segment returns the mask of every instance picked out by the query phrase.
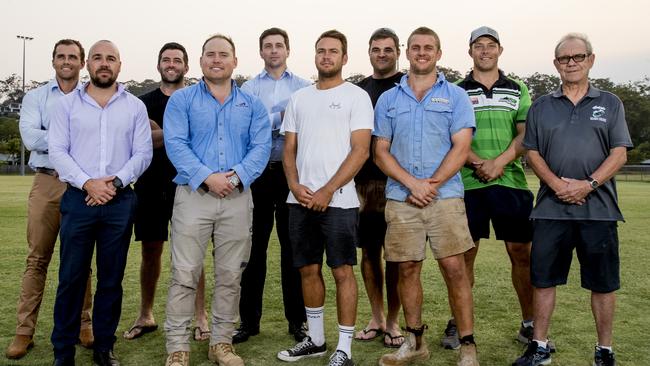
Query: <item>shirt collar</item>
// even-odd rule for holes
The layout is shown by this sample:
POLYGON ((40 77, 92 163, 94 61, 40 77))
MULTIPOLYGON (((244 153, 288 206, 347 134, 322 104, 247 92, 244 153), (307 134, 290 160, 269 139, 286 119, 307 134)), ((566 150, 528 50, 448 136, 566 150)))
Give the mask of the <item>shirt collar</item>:
MULTIPOLYGON (((282 74, 279 80, 286 78, 292 78, 293 76, 293 74, 287 67, 284 72, 282 74)), ((274 80, 267 71, 266 69, 263 69, 259 75, 260 79, 268 78, 274 80)))
MULTIPOLYGON (((53 91, 56 89, 56 90, 60 90, 58 82, 56 78, 52 78, 47 84, 48 88, 48 90, 53 91)), ((75 90, 79 90, 83 87, 83 83, 79 81, 78 81, 74 89, 75 90)))
MULTIPOLYGON (((408 84, 408 80, 409 74, 407 73, 402 76, 402 77, 399 82, 398 87, 410 93, 412 93, 410 88, 408 84)), ((439 86, 446 82, 446 78, 442 72, 437 72, 437 78, 435 83, 434 84, 431 89, 433 89, 437 86, 439 86)))
MULTIPOLYGON (((593 99, 599 97, 601 92, 598 88, 593 85, 593 84, 589 83, 589 86, 587 94, 585 96, 593 99)), ((562 85, 560 85, 551 95, 555 98, 559 98, 564 96, 562 89, 562 85)))
MULTIPOLYGON (((492 87, 499 86, 505 84, 508 80, 508 79, 504 72, 500 69, 498 69, 498 73, 499 75, 497 80, 493 85, 492 87)), ((475 80, 473 76, 473 72, 469 72, 467 76, 466 76, 464 80, 465 82, 477 84, 482 85, 481 83, 475 80)))
MULTIPOLYGON (((239 90, 239 88, 236 83, 234 79, 231 79, 231 92, 230 96, 224 101, 227 102, 230 98, 234 98, 236 97, 239 90)), ((211 93, 209 91, 206 83, 205 82, 203 76, 199 81, 199 86, 202 92, 209 95, 212 97, 211 93)))

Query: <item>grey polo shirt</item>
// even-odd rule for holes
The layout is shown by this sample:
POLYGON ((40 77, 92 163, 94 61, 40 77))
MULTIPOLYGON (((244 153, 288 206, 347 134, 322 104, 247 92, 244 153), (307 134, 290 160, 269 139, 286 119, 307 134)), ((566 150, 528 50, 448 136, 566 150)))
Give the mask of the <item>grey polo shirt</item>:
MULTIPOLYGON (((609 155, 611 149, 624 146, 629 149, 633 146, 629 134, 622 102, 613 94, 598 89, 590 85, 587 95, 575 106, 562 92, 561 87, 553 93, 539 98, 533 103, 527 115, 526 130, 523 146, 528 149, 538 151, 552 172, 559 177, 578 179, 585 179, 597 169, 609 155)), ((581 206, 562 202, 545 183, 541 181, 535 208, 530 217, 534 219, 584 220, 623 221, 623 216, 618 206, 615 180, 612 178, 587 196, 586 203, 581 206)))

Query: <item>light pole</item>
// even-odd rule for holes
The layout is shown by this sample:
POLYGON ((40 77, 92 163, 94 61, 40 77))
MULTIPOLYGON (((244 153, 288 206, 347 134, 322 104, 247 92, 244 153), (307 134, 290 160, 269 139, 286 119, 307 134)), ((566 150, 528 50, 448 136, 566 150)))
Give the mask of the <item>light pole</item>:
MULTIPOLYGON (((25 51, 26 47, 26 41, 30 41, 34 39, 33 37, 25 36, 21 35, 17 35, 17 38, 23 40, 23 53, 22 76, 22 94, 24 99, 25 91, 25 61, 26 55, 25 51)), ((25 175, 25 147, 21 137, 21 160, 20 175, 23 176, 25 175)), ((21 102, 22 105, 22 99, 21 102)))

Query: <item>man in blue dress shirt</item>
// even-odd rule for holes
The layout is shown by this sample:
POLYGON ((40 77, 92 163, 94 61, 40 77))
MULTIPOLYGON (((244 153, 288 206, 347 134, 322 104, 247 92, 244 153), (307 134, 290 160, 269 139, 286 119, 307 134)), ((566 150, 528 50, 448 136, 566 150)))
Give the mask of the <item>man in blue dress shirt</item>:
POLYGON ((271 148, 271 132, 269 119, 265 106, 258 98, 240 90, 230 77, 237 64, 234 44, 230 38, 217 34, 207 39, 203 45, 200 61, 203 77, 199 83, 175 92, 168 101, 164 117, 164 140, 168 156, 178 173, 174 180, 177 185, 172 220, 171 244, 172 270, 166 310, 167 364, 176 366, 189 365, 189 329, 194 311, 194 298, 208 243, 212 238, 215 280, 212 304, 211 335, 208 359, 224 366, 244 366, 244 361, 233 351, 232 338, 239 315, 240 279, 250 256, 253 202, 249 187, 262 172, 268 162, 271 148))
POLYGON ((59 282, 54 310, 54 327, 51 338, 54 347, 55 365, 74 365, 75 344, 78 340, 80 317, 86 280, 90 269, 95 243, 97 247, 97 288, 94 300, 93 319, 94 345, 93 358, 96 365, 120 365, 113 353, 114 335, 120 318, 122 301, 122 282, 132 230, 132 224, 136 203, 135 195, 130 186, 146 169, 152 158, 151 132, 145 106, 140 100, 126 91, 123 85, 116 82, 121 66, 120 55, 116 46, 110 41, 102 40, 91 46, 87 62, 90 82, 62 98, 54 110, 49 130, 49 148, 50 158, 62 181, 69 185, 61 200, 61 256, 59 272, 59 282))
POLYGON ((241 298, 239 304, 241 323, 233 338, 233 343, 245 342, 250 336, 258 334, 262 312, 264 286, 266 275, 267 248, 275 217, 276 230, 281 250, 281 282, 285 317, 288 322, 288 330, 298 342, 306 336, 304 324, 306 319, 299 272, 293 265, 291 246, 288 237, 288 209, 286 203, 289 191, 282 163, 282 154, 284 146, 284 136, 279 133, 286 106, 292 93, 312 83, 297 76, 287 69, 286 61, 290 51, 289 40, 286 31, 278 28, 271 28, 263 31, 259 38, 260 55, 264 62, 264 69, 259 75, 243 84, 242 89, 260 98, 269 113, 272 131, 272 147, 270 160, 263 173, 251 186, 254 203, 252 245, 249 263, 242 276, 241 287, 241 298))
MULTIPOLYGON (((26 147, 31 151, 29 165, 36 173, 29 196, 27 222, 27 239, 29 250, 25 272, 22 277, 20 297, 18 301, 16 334, 5 354, 7 358, 16 359, 23 357, 34 344, 33 339, 39 311, 45 287, 47 272, 59 231, 61 217, 59 207, 61 198, 66 189, 66 184, 58 180, 58 175, 49 159, 47 134, 50 122, 50 113, 57 101, 65 95, 81 87, 78 74, 85 64, 85 51, 78 41, 70 39, 62 39, 54 45, 52 64, 55 73, 55 78, 43 86, 29 92, 23 98, 19 124, 21 137, 26 147)), ((80 342, 83 347, 92 347, 93 338, 90 316, 92 302, 92 297, 89 279, 81 316, 80 342)))

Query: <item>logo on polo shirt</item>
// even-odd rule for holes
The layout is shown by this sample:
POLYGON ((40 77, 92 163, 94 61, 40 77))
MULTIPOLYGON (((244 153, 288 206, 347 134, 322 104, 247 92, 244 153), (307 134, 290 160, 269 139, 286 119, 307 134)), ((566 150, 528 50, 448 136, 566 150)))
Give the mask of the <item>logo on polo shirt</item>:
POLYGON ((499 102, 502 102, 514 107, 517 105, 517 100, 514 98, 506 96, 500 99, 499 98, 499 102))
POLYGON ((596 106, 592 107, 592 115, 589 120, 596 121, 607 122, 606 118, 602 117, 604 116, 606 112, 606 108, 602 106, 596 106))
POLYGON ((449 104, 449 100, 444 98, 442 98, 432 97, 431 100, 432 103, 449 104))
POLYGON ((477 97, 472 97, 470 98, 472 105, 476 105, 479 104, 479 98, 477 97))
POLYGON ((245 102, 241 102, 241 103, 235 105, 236 107, 240 107, 247 108, 248 106, 249 105, 245 102))
POLYGON ((335 110, 341 109, 341 103, 336 103, 332 102, 329 106, 330 109, 337 109, 335 110))

